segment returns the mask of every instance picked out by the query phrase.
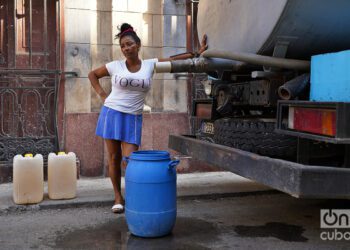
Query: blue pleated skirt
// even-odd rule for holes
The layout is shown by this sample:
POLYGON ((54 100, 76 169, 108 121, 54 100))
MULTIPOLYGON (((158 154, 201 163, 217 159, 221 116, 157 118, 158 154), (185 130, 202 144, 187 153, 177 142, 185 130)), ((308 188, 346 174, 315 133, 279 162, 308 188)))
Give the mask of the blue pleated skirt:
POLYGON ((142 114, 137 115, 120 112, 110 108, 103 106, 100 113, 97 124, 96 131, 96 135, 97 135, 105 139, 112 139, 121 141, 126 142, 132 144, 141 145, 142 121, 142 114))

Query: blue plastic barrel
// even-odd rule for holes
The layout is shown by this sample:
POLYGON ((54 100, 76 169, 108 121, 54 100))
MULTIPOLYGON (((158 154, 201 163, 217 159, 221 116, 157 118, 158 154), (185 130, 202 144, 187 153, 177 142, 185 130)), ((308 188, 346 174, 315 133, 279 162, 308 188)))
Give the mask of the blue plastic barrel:
POLYGON ((158 237, 166 235, 170 233, 175 224, 176 218, 176 166, 180 161, 170 159, 170 154, 166 151, 151 151, 137 151, 132 153, 127 159, 128 163, 125 176, 125 214, 128 227, 130 232, 136 236, 145 237, 158 237))

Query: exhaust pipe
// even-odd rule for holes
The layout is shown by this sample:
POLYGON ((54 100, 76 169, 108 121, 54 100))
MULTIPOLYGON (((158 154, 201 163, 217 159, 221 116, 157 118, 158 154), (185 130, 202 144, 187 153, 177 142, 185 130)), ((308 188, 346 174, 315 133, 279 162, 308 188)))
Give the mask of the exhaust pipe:
POLYGON ((301 94, 308 85, 310 78, 310 74, 303 74, 289 81, 282 85, 278 88, 278 95, 284 100, 289 100, 293 99, 301 94))

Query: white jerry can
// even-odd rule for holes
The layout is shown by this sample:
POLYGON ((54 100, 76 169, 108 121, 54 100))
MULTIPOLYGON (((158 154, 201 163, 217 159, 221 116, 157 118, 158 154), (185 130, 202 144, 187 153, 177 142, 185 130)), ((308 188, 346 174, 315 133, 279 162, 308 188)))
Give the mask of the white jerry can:
POLYGON ((59 152, 57 155, 54 153, 50 153, 48 157, 48 194, 50 199, 71 199, 76 197, 77 181, 76 154, 72 152, 70 152, 67 154, 63 152, 59 152))
POLYGON ((43 200, 44 188, 43 159, 43 156, 40 154, 36 154, 33 158, 33 154, 27 154, 23 157, 22 155, 15 155, 13 162, 13 199, 16 204, 33 204, 41 202, 43 200))

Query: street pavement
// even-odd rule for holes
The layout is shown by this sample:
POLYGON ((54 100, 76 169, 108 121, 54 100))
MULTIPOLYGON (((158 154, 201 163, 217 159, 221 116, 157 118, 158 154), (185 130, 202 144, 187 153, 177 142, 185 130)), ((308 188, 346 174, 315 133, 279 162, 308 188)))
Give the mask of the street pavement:
POLYGON ((177 199, 177 213, 175 226, 170 234, 163 237, 151 238, 143 238, 133 235, 129 229, 126 214, 113 214, 108 204, 96 207, 87 206, 61 209, 47 209, 7 213, 0 216, 0 250, 55 249, 93 249, 156 250, 202 250, 215 249, 219 250, 244 249, 254 250, 269 249, 282 249, 286 250, 305 249, 310 250, 349 249, 349 239, 334 239, 334 233, 349 235, 349 230, 331 230, 320 227, 320 209, 329 208, 339 209, 350 208, 350 201, 322 200, 310 199, 306 200, 294 198, 286 194, 278 192, 262 192, 258 193, 240 193, 240 195, 215 198, 200 196, 196 198, 190 197, 177 199))
MULTIPOLYGON (((77 197, 73 199, 63 200, 49 200, 47 193, 47 182, 44 183, 44 200, 38 204, 30 205, 16 205, 13 201, 12 195, 13 191, 13 183, 0 184, 0 214, 21 211, 25 211, 47 209, 53 209, 96 206, 100 206, 109 204, 113 204, 114 198, 112 186, 109 178, 80 178, 77 182, 77 197)), ((202 173, 177 174, 177 194, 178 198, 191 198, 207 196, 210 197, 219 197, 232 196, 250 193, 271 192, 270 188, 234 174, 230 172, 206 172, 202 173)), ((122 192, 124 192, 124 177, 122 180, 122 192)))
MULTIPOLYGON (((125 214, 113 214, 110 209, 113 202, 113 191, 109 178, 82 178, 78 180, 77 198, 69 200, 50 200, 47 196, 47 183, 45 183, 45 199, 37 205, 17 205, 12 202, 12 184, 0 184, 0 249, 116 249, 145 250, 166 249, 170 250, 185 249, 195 250, 208 249, 292 249, 313 249, 317 250, 340 249, 349 249, 348 239, 337 240, 333 238, 334 233, 350 235, 348 230, 329 230, 320 227, 320 209, 350 209, 350 202, 346 200, 297 199, 246 179, 229 172, 210 172, 206 173, 178 174, 177 191, 178 195, 176 224, 170 235, 158 238, 142 238, 132 235, 128 228, 125 214), (323 239, 324 233, 329 238, 323 239)), ((124 191, 124 180, 122 186, 124 191)))

